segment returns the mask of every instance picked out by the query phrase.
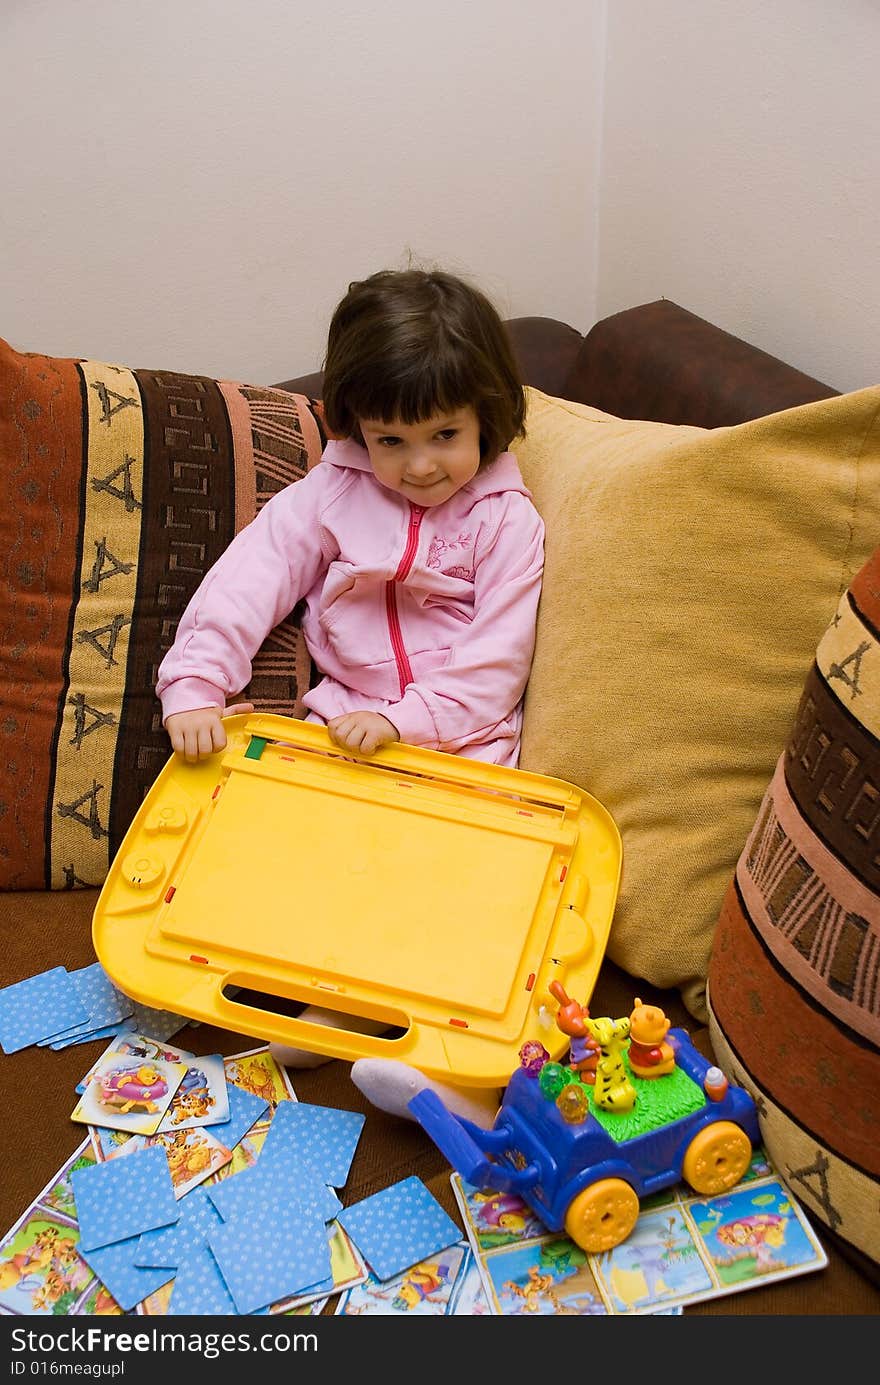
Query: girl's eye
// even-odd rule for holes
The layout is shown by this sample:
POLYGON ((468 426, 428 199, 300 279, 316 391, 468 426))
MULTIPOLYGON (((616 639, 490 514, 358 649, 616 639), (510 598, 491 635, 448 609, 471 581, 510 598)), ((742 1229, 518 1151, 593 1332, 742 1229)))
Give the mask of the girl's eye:
POLYGON ((377 440, 380 446, 390 448, 397 446, 401 440, 399 437, 393 436, 380 436, 377 440))
POLYGON ((445 441, 450 440, 456 436, 458 430, 454 428, 450 428, 439 431, 438 436, 440 439, 445 441))

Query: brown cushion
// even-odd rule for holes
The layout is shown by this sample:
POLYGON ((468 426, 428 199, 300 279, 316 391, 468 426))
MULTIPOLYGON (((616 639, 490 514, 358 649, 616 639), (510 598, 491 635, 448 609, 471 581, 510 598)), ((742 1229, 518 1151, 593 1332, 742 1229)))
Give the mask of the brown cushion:
POLYGON ((595 795, 614 816, 623 840, 622 880, 608 947, 613 961, 655 987, 680 989, 692 1014, 705 1021, 705 985, 711 941, 724 891, 789 727, 818 640, 847 583, 876 545, 880 526, 880 386, 806 405, 732 427, 704 429, 622 419, 528 389, 527 436, 513 446, 546 526, 545 567, 535 654, 525 701, 521 766, 573 782, 595 795))
MULTIPOLYGON (((158 663, 168 648, 185 605, 208 568, 272 493, 301 476, 320 455, 319 431, 306 399, 279 390, 166 371, 21 353, 0 340, 0 461, 6 486, 0 522, 0 764, 0 889, 59 888, 101 883, 130 820, 170 751, 153 691, 158 663)), ((298 623, 290 616, 265 641, 247 694, 260 707, 296 715, 311 672, 298 623)))
POLYGON ((880 553, 878 549, 853 580, 817 649, 789 737, 730 882, 719 921, 709 971, 710 1031, 721 1066, 756 1097, 765 1145, 807 1210, 863 1255, 880 1265, 880 782, 880 553))

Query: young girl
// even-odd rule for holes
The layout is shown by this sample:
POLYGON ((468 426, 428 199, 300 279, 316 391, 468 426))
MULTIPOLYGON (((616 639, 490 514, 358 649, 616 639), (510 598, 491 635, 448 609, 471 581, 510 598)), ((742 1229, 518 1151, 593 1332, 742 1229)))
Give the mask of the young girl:
MULTIPOLYGON (((414 270, 380 272, 352 285, 332 315, 324 368, 323 407, 330 440, 318 467, 271 499, 208 573, 179 622, 175 642, 160 665, 157 688, 172 748, 193 761, 226 745, 222 721, 227 702, 249 681, 252 657, 273 627, 303 599, 303 634, 322 679, 303 699, 309 719, 324 722, 336 746, 366 755, 395 740, 504 765, 517 765, 522 700, 532 660, 543 563, 543 526, 507 444, 523 429, 524 396, 503 323, 485 295, 453 274, 414 270)), ((398 1098, 383 1090, 394 1076, 407 1100, 418 1077, 400 1064, 361 1060, 351 1076, 382 1109, 395 1109, 398 1098)), ((282 1062, 302 1066, 327 1060, 318 1055, 278 1050, 282 1062)), ((339 1017, 311 1008, 301 1018, 333 1025, 339 1017)))

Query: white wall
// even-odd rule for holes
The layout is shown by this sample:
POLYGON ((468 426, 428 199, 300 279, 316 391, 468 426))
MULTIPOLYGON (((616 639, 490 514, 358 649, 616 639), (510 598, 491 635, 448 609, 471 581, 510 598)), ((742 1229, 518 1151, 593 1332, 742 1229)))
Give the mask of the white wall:
POLYGON ((329 313, 350 279, 413 257, 468 273, 486 287, 504 313, 558 315, 584 331, 598 316, 665 296, 843 390, 877 382, 880 309, 880 3, 866 0, 380 0, 0 0, 0 334, 21 349, 110 359, 271 382, 319 365, 329 313))
POLYGON ((99 358, 270 383, 319 366, 330 312, 351 279, 416 257, 476 278, 505 314, 547 314, 590 326, 595 299, 596 211, 602 6, 570 0, 380 0, 0 0, 0 334, 18 349, 99 358))
POLYGON ((843 391, 880 382, 880 4, 869 0, 608 0, 604 130, 599 202, 601 235, 596 312, 599 317, 641 302, 667 297, 843 391))

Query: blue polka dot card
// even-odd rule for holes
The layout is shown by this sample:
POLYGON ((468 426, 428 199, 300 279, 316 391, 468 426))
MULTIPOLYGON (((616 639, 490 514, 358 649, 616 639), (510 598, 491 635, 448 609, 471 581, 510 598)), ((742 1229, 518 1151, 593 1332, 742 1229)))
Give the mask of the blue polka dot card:
POLYGON ((360 1113, 298 1102, 279 1104, 261 1151, 260 1162, 284 1164, 289 1176, 292 1171, 311 1171, 319 1177, 320 1181, 338 1189, 344 1186, 366 1118, 360 1113))
POLYGON ((125 1030, 127 1021, 121 1021, 94 1029, 74 1030, 50 1041, 49 1046, 53 1051, 60 1051, 67 1047, 91 1042, 95 1040, 117 1036, 125 1030))
POLYGON ((241 1218, 258 1219, 265 1216, 294 1214, 298 1209, 316 1212, 325 1223, 332 1220, 341 1208, 342 1204, 332 1189, 309 1170, 294 1177, 289 1169, 280 1162, 264 1162, 262 1153, 255 1165, 232 1174, 206 1190, 208 1196, 225 1221, 241 1218))
POLYGON ((145 1267, 177 1267, 198 1249, 206 1245, 210 1233, 222 1223, 221 1217, 203 1188, 198 1188, 179 1203, 180 1216, 176 1222, 142 1233, 135 1255, 135 1263, 145 1267))
POLYGON ((76 992, 88 1014, 87 1020, 51 1040, 45 1038, 39 1042, 43 1046, 69 1043, 74 1037, 101 1037, 104 1027, 118 1024, 132 1014, 133 1002, 123 995, 112 983, 100 963, 96 963, 69 973, 76 992))
POLYGON ((10 1054, 89 1019, 89 1015, 66 968, 58 966, 0 989, 0 1046, 6 1054, 10 1054))
POLYGON ((330 1252, 326 1228, 319 1214, 300 1210, 299 1215, 267 1217, 255 1223, 252 1218, 242 1217, 226 1222, 209 1236, 209 1244, 240 1314, 249 1314, 282 1299, 298 1294, 331 1278, 330 1252))
POLYGON ((80 1231, 80 1249, 91 1251, 177 1221, 180 1216, 165 1150, 153 1145, 125 1156, 71 1171, 71 1179, 80 1231))
POLYGON ((266 1099, 233 1084, 227 1083, 227 1094, 229 1105, 229 1113, 226 1120, 212 1126, 212 1134, 228 1148, 233 1149, 248 1131, 264 1114, 269 1108, 269 1103, 266 1099))
POLYGON ((352 1239, 378 1279, 385 1280, 451 1246, 461 1238, 461 1231, 418 1177, 411 1176, 344 1209, 336 1218, 352 1239))
POLYGON ((134 1263, 139 1237, 135 1236, 103 1247, 84 1250, 81 1243, 78 1248, 81 1257, 95 1273, 120 1308, 127 1312, 131 1310, 146 1297, 162 1287, 173 1276, 173 1270, 165 1268, 143 1268, 134 1263))
POLYGON ((216 1260, 207 1244, 197 1248, 181 1262, 174 1280, 167 1311, 169 1315, 194 1316, 220 1316, 235 1315, 238 1311, 216 1260))

